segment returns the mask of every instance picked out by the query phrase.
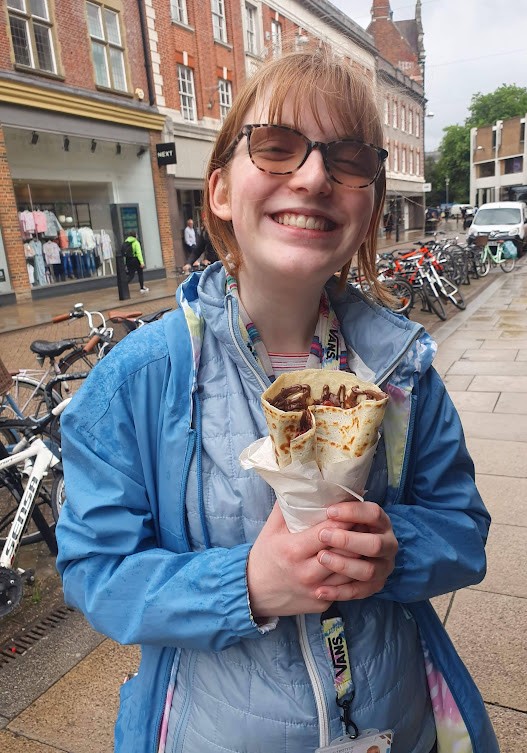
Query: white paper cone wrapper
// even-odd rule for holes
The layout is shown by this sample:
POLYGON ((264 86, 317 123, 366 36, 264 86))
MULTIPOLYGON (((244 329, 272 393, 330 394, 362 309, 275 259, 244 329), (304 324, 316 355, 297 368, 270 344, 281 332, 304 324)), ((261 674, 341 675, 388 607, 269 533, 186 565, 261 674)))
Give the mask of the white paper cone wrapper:
POLYGON ((315 461, 305 464, 295 462, 281 470, 277 464, 271 438, 267 436, 251 444, 240 455, 241 466, 246 470, 254 469, 274 490, 288 528, 292 532, 300 532, 326 519, 326 508, 333 504, 347 500, 353 497, 361 501, 377 445, 372 446, 359 458, 337 462, 327 466, 321 471, 315 461))

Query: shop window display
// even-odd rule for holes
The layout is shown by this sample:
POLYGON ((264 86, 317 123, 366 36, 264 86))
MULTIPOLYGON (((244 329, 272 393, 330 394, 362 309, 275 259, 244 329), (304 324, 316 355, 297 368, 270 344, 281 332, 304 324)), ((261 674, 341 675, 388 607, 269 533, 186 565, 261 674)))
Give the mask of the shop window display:
POLYGON ((113 266, 113 248, 110 234, 104 229, 94 231, 90 220, 74 223, 74 213, 77 220, 81 214, 76 207, 72 207, 72 216, 56 215, 53 207, 29 206, 19 207, 19 219, 29 280, 32 286, 40 286, 114 273, 113 266))

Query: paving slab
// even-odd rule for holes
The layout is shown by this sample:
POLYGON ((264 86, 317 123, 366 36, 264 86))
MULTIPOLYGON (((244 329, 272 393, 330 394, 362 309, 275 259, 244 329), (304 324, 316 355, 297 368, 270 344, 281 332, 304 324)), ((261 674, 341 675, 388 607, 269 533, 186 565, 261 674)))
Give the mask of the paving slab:
POLYGON ((520 349, 516 358, 517 361, 527 361, 527 349, 520 349))
MULTIPOLYGON (((510 415, 502 413, 486 413, 461 410, 460 416, 466 437, 473 437, 518 442, 527 442, 527 420, 513 420, 510 415)), ((527 443, 524 451, 527 451, 527 443)))
POLYGON ((510 414, 527 415, 527 393, 508 393, 502 392, 499 397, 494 410, 497 413, 510 414))
POLYGON ((465 342, 469 342, 469 347, 472 340, 500 340, 502 336, 502 330, 495 327, 488 327, 490 328, 471 326, 471 320, 469 319, 466 324, 459 328, 456 333, 456 337, 466 337, 465 342))
POLYGON ((80 613, 73 612, 64 621, 31 647, 28 651, 0 668, 0 712, 2 716, 12 719, 25 709, 104 640, 103 636, 95 632, 80 613))
POLYGON ((472 391, 477 391, 488 392, 492 391, 520 393, 527 392, 527 376, 484 375, 465 376, 460 376, 453 375, 452 379, 458 378, 461 379, 470 379, 469 386, 460 389, 469 389, 472 391))
POLYGON ((479 345, 474 346, 472 344, 468 347, 475 348, 473 347, 484 349, 497 349, 510 350, 511 348, 518 349, 527 349, 527 339, 522 338, 512 341, 508 339, 494 339, 485 340, 479 345))
POLYGON ((527 620, 527 600, 518 597, 486 592, 471 588, 458 591, 447 620, 447 629, 459 653, 479 688, 485 701, 527 713, 527 674, 524 669, 527 664, 527 643, 525 639, 527 620))
POLYGON ((482 361, 497 361, 501 362, 506 361, 515 361, 520 351, 517 349, 500 349, 480 348, 478 349, 469 349, 464 352, 461 357, 461 360, 482 361))
POLYGON ((527 362, 522 362, 511 360, 504 361, 486 360, 465 360, 464 359, 456 362, 448 372, 454 375, 478 375, 507 376, 514 377, 518 376, 527 377, 527 362))
MULTIPOLYGON (((486 547, 487 559, 487 574, 482 582, 472 587, 477 590, 515 596, 527 599, 527 528, 513 525, 505 525, 494 522, 491 526, 486 547)), ((527 621, 524 627, 527 631, 527 621)))
POLYGON ((434 359, 434 366, 442 378, 448 373, 450 369, 459 359, 463 351, 463 347, 455 351, 439 349, 438 353, 434 359))
POLYGON ((478 473, 476 477, 476 484, 485 504, 491 515, 493 524, 501 524, 527 527, 527 478, 515 478, 478 473))
POLYGON ((454 403, 458 411, 474 411, 486 413, 492 413, 500 395, 498 392, 470 392, 449 390, 449 394, 454 403))
POLYGON ((38 741, 22 736, 20 736, 3 729, 0 733, 0 750, 3 753, 69 753, 69 749, 63 749, 59 751, 59 749, 43 744, 38 741))
POLYGON ((474 378, 473 376, 457 375, 453 375, 447 374, 444 378, 444 383, 448 391, 458 391, 458 392, 467 390, 474 378))
POLYGON ((113 753, 113 731, 118 707, 119 689, 124 677, 128 672, 136 670, 139 660, 139 649, 134 646, 121 646, 110 640, 105 641, 7 726, 9 731, 35 739, 50 746, 69 753, 113 753))
POLYGON ((518 740, 525 740, 527 736, 527 714, 517 711, 489 704, 486 704, 486 708, 495 731, 498 741, 500 750, 506 753, 514 751, 518 749, 518 740))
POLYGON ((473 437, 467 437, 467 445, 475 465, 477 472, 501 477, 508 476, 515 478, 527 478, 527 443, 484 439, 473 437))

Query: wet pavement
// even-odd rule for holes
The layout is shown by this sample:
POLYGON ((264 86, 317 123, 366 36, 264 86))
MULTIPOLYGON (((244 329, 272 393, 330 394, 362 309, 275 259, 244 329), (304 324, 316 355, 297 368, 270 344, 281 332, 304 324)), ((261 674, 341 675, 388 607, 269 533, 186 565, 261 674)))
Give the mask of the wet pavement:
MULTIPOLYGON (((439 347, 436 364, 462 417, 469 449, 475 462, 478 485, 493 518, 487 549, 489 570, 482 584, 436 598, 434 604, 452 639, 479 686, 497 732, 501 750, 515 749, 527 733, 527 644, 524 637, 527 630, 527 414, 527 258, 523 258, 513 273, 506 275, 496 269, 479 288, 474 287, 466 311, 458 313, 442 325, 426 313, 439 347)), ((14 753, 110 753, 120 681, 138 665, 138 650, 134 647, 122 647, 94 632, 79 614, 71 613, 22 655, 0 666, 0 752, 14 753)), ((11 351, 25 348, 36 329, 0 335, 0 354, 11 361, 11 351)), ((137 299, 145 311, 157 308, 165 299, 171 300, 176 281, 172 280, 159 287, 160 298, 156 298, 155 282, 150 285, 153 297, 137 299)), ((104 308, 116 305, 113 301, 101 302, 101 291, 97 291, 98 305, 104 308)), ((57 302, 59 311, 66 309, 63 300, 57 302)))

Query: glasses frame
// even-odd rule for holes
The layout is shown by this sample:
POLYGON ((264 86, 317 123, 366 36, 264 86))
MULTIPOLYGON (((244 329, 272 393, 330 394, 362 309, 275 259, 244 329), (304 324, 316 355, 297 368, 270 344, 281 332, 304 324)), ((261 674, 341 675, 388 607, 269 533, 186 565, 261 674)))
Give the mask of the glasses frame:
POLYGON ((303 133, 289 126, 278 124, 262 123, 258 124, 245 124, 227 150, 225 158, 227 162, 231 159, 237 146, 245 135, 247 142, 247 150, 252 163, 262 172, 274 175, 288 175, 294 173, 304 165, 312 151, 318 148, 322 156, 326 172, 330 179, 336 183, 351 188, 365 188, 373 184, 377 179, 388 156, 388 150, 360 140, 344 138, 328 142, 324 142, 309 140, 303 133), (295 169, 283 172, 267 170, 256 164, 251 153, 250 138, 253 131, 263 127, 277 128, 287 130, 301 137, 306 146, 306 152, 303 159, 295 169), (331 172, 328 161, 329 148, 340 143, 349 143, 372 148, 378 154, 378 165, 374 178, 367 183, 357 186, 349 186, 336 178, 331 172))

